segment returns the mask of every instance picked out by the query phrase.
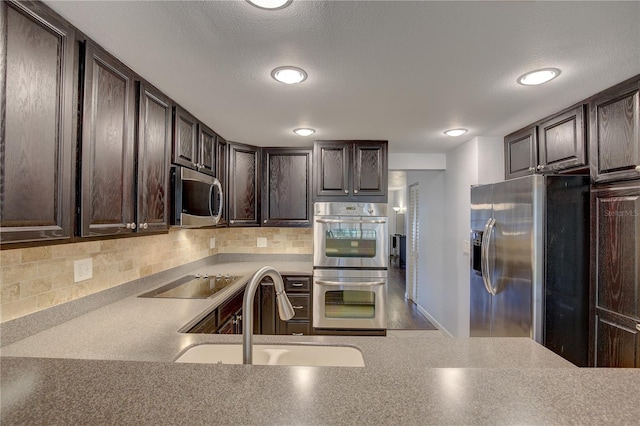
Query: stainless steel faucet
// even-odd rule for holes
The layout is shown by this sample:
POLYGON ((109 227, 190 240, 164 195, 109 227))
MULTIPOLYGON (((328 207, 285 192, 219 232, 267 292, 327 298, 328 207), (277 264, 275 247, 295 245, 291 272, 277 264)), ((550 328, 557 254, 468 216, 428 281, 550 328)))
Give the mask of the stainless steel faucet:
POLYGON ((283 279, 279 272, 270 266, 266 266, 257 271, 253 276, 246 288, 243 300, 243 364, 252 364, 253 311, 253 303, 255 294, 257 289, 264 277, 268 276, 272 278, 274 283, 276 295, 276 302, 278 309, 280 319, 286 321, 294 317, 295 312, 285 292, 283 279))

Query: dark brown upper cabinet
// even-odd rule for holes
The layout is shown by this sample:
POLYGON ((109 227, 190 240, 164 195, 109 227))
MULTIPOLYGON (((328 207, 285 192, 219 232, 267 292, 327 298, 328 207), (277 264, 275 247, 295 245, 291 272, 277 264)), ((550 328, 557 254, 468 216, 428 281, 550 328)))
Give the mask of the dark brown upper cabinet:
POLYGON ((640 241, 637 237, 637 233, 640 228, 640 181, 632 181, 598 186, 591 192, 592 206, 592 236, 591 251, 592 273, 592 299, 596 309, 593 313, 594 339, 593 353, 595 357, 593 365, 600 367, 640 367, 640 277, 637 260, 640 256, 640 241))
POLYGON ((82 139, 80 236, 120 235, 133 233, 137 227, 135 216, 136 205, 134 193, 135 189, 134 158, 135 94, 134 73, 116 59, 92 43, 85 42, 84 97, 82 139))
POLYGON ((586 149, 585 112, 585 106, 581 104, 551 117, 542 122, 538 126, 538 162, 536 169, 540 171, 558 171, 586 166, 587 162, 586 149))
POLYGON ((71 239, 73 227, 73 190, 76 128, 75 105, 77 74, 74 67, 75 37, 74 29, 41 3, 21 2, 0 2, 0 35, 1 40, 0 77, 0 189, 0 242, 6 243, 71 239))
POLYGON ((640 107, 639 103, 640 75, 593 96, 589 104, 590 126, 589 138, 590 142, 591 174, 592 178, 596 183, 608 181, 635 179, 640 178, 640 107))
POLYGON ((167 231, 169 226, 169 194, 168 189, 171 137, 172 113, 172 101, 159 91, 144 82, 140 82, 138 94, 137 173, 137 232, 144 232, 167 231))
POLYGON ((315 141, 314 146, 314 152, 313 179, 315 188, 314 195, 314 201, 350 201, 386 203, 388 198, 387 192, 388 180, 388 152, 388 141, 315 141))
POLYGON ((569 108, 506 136, 504 141, 505 163, 505 180, 529 175, 537 173, 575 171, 587 165, 584 110, 584 105, 580 104, 569 108))
POLYGON ((173 128, 172 163, 193 169, 197 169, 199 163, 200 157, 198 150, 198 120, 179 106, 174 106, 173 128))
POLYGON ((216 170, 216 142, 217 136, 215 132, 200 122, 198 126, 199 144, 198 148, 200 161, 199 162, 198 170, 209 175, 215 176, 216 170))
POLYGON ((262 203, 261 208, 263 226, 311 227, 312 203, 311 181, 312 165, 312 149, 272 148, 262 149, 263 173, 262 203))
POLYGON ((217 136, 215 132, 199 121, 187 111, 176 104, 174 117, 173 134, 172 163, 199 171, 206 174, 214 176, 216 171, 216 149, 215 145, 217 136))
POLYGON ((260 148, 258 147, 235 143, 228 143, 229 152, 228 189, 228 222, 229 226, 259 226, 260 214, 260 148))

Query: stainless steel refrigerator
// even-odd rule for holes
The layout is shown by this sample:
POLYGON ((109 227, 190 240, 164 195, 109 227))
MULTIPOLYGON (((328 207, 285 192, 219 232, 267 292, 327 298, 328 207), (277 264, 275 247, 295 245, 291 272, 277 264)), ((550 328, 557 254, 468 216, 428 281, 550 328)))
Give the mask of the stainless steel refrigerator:
POLYGON ((589 178, 584 176, 550 175, 534 175, 489 185, 471 187, 471 221, 470 336, 515 337, 530 337, 577 365, 587 366, 588 357, 589 253, 589 178))

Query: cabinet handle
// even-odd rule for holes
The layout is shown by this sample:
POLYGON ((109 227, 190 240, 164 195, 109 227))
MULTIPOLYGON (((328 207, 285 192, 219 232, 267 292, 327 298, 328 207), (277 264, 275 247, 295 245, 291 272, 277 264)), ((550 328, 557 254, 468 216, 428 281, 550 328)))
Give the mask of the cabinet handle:
POLYGON ((530 167, 529 166, 528 171, 533 172, 537 169, 534 167, 530 167))
POLYGON ((346 195, 347 194, 350 192, 347 190, 344 191, 346 195))
POLYGON ((230 220, 229 222, 230 224, 234 224, 235 222, 235 220, 230 220))
POLYGON ((305 284, 301 283, 292 283, 291 285, 294 287, 301 287, 305 284))
POLYGON ((293 336, 302 336, 305 334, 303 333, 292 333, 293 336))
POLYGON ((141 223, 139 226, 139 228, 144 229, 148 229, 148 224, 146 223, 141 223))
POLYGON ((133 223, 127 223, 126 225, 127 229, 131 229, 134 230, 136 229, 136 224, 132 222, 133 223))
POLYGON ((545 169, 545 166, 543 165, 538 165, 537 168, 537 170, 541 170, 545 169))
POLYGON ((263 222, 263 223, 267 223, 267 222, 266 218, 263 222))
POLYGON ((299 305, 300 306, 293 306, 292 305, 293 309, 298 309, 296 310, 303 309, 303 306, 299 305))
POLYGON ((636 324, 636 328, 639 332, 640 330, 640 324, 636 324))
POLYGON ((357 194, 358 192, 358 190, 354 190, 354 194, 357 194))
POLYGON ((635 171, 639 173, 640 173, 640 165, 638 165, 635 167, 635 171))

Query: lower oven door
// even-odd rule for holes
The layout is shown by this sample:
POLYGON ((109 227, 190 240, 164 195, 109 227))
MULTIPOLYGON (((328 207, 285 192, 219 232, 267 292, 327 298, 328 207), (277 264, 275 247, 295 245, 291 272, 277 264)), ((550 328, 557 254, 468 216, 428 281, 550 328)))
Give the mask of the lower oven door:
POLYGON ((387 270, 327 270, 314 270, 313 291, 313 328, 338 329, 386 329, 386 316, 387 270))

